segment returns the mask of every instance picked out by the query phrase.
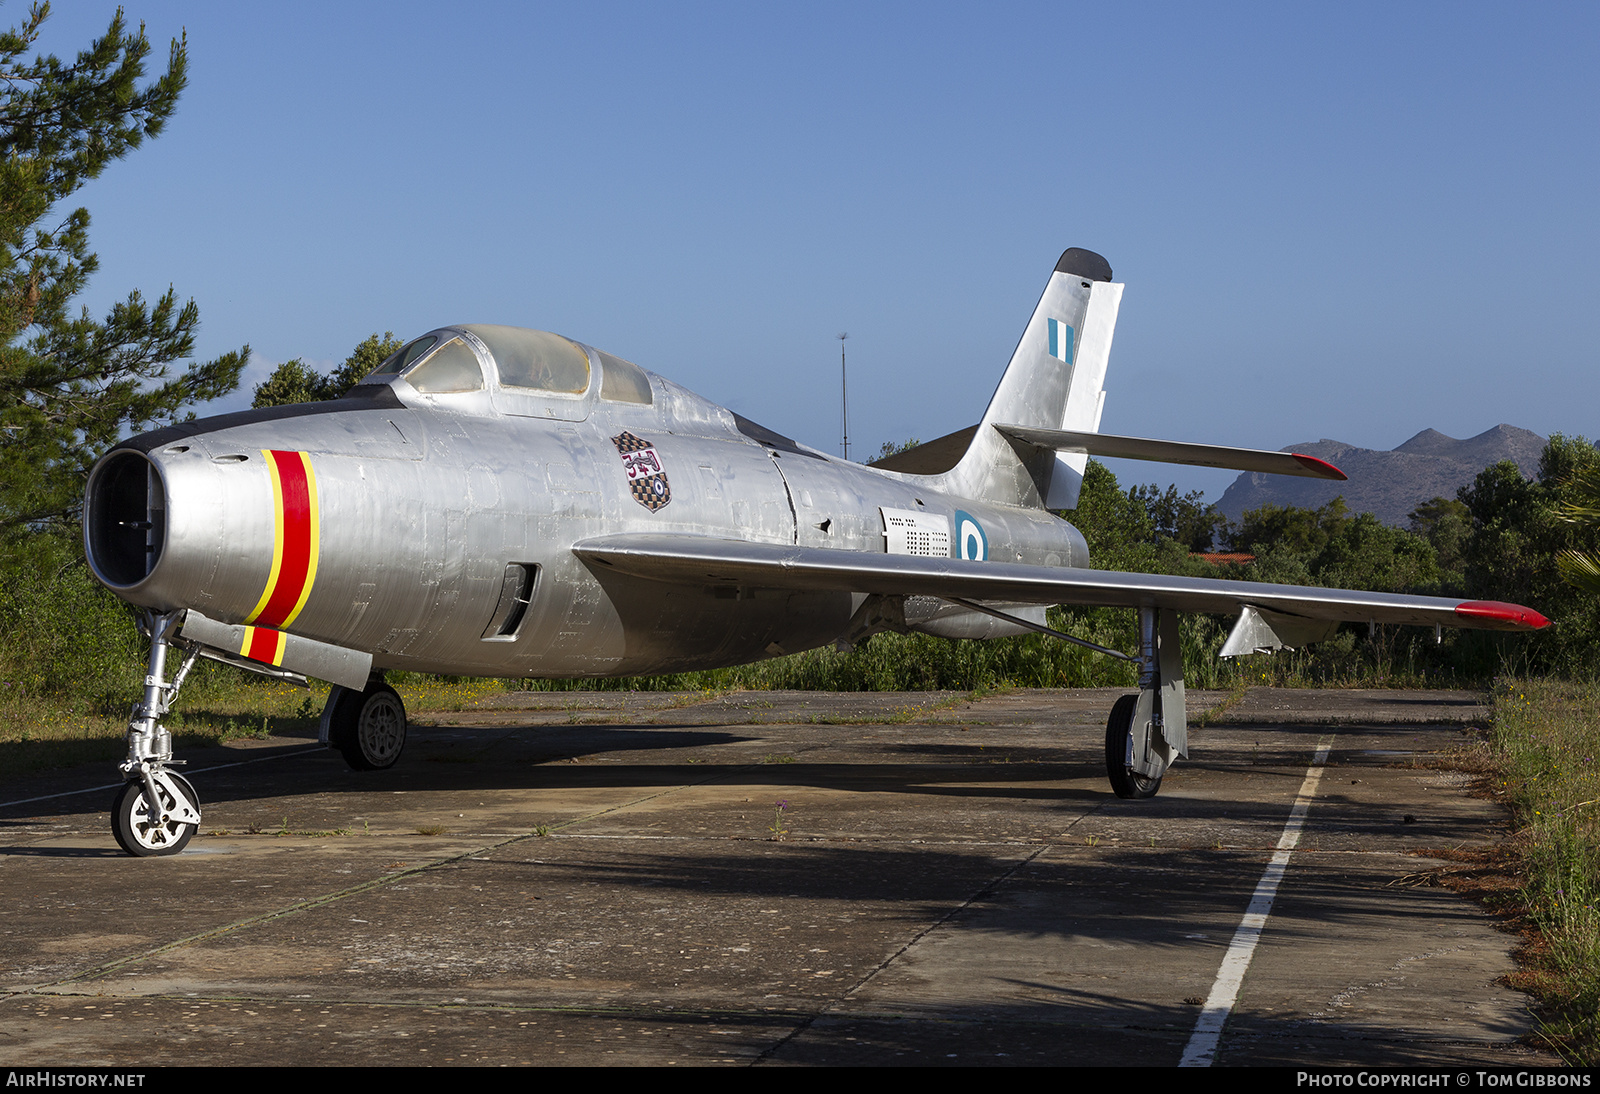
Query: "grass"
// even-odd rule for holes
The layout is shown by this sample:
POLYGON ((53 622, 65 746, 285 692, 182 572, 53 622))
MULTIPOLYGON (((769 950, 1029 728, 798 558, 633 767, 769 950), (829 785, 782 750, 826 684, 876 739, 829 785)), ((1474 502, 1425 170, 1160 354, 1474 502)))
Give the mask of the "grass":
POLYGON ((1600 684, 1548 681, 1505 682, 1496 688, 1492 744, 1499 762, 1498 788, 1513 810, 1516 835, 1513 845, 1521 888, 1521 911, 1540 936, 1527 955, 1534 968, 1519 986, 1534 992, 1543 1006, 1545 1036, 1571 1062, 1591 1067, 1600 1062, 1600 763, 1600 684))
MULTIPOLYGON (((228 741, 306 735, 315 731, 329 687, 314 681, 309 689, 204 661, 197 663, 173 708, 161 721, 173 735, 175 752, 220 745, 228 741)), ((55 693, 0 688, 0 771, 12 777, 92 763, 114 764, 125 757, 127 712, 138 695, 138 685, 130 683, 116 706, 55 693)), ((473 708, 485 695, 502 693, 508 684, 499 680, 464 680, 396 672, 391 679, 409 710, 457 711, 473 708)))
MULTIPOLYGON (((0 693, 0 770, 9 775, 24 775, 86 763, 114 763, 124 758, 127 711, 138 694, 132 687, 117 708, 57 694, 35 695, 19 690, 0 693)), ((307 710, 308 691, 275 681, 246 679, 236 670, 214 665, 197 665, 174 710, 161 720, 174 737, 174 750, 190 750, 239 739, 263 739, 280 733, 314 728, 326 690, 314 697, 314 711, 307 710)))

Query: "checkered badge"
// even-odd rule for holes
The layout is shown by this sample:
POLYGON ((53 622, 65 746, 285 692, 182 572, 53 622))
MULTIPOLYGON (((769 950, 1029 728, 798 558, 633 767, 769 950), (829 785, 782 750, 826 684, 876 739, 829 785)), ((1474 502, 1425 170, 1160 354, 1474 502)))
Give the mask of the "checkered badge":
POLYGON ((612 439, 621 457, 629 483, 630 492, 635 500, 651 511, 656 511, 668 504, 671 499, 669 482, 656 450, 646 441, 626 431, 612 439))

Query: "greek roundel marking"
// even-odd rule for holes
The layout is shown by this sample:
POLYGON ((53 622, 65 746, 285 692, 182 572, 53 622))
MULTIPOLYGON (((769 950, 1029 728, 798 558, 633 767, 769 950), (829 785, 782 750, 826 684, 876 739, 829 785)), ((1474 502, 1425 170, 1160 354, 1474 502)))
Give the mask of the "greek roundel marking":
POLYGON ((956 556, 965 560, 985 561, 988 555, 987 537, 979 522, 967 512, 958 510, 953 519, 956 535, 956 556))

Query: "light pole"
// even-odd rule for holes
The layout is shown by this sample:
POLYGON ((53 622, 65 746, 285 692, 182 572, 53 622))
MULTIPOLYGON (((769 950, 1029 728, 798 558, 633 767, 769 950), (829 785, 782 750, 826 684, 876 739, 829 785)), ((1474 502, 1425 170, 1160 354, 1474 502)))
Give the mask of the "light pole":
POLYGON ((848 332, 842 332, 836 336, 841 344, 841 398, 842 420, 842 447, 844 460, 849 461, 848 417, 848 405, 845 348, 844 343, 849 337, 848 332))

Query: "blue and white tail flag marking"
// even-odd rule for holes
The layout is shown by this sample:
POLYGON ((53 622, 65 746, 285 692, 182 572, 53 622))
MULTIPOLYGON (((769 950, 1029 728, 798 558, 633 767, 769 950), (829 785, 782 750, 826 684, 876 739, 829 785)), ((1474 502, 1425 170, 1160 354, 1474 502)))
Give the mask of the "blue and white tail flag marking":
POLYGON ((1059 320, 1046 320, 1046 324, 1050 330, 1050 355, 1060 361, 1066 361, 1068 366, 1072 361, 1072 328, 1059 320))
POLYGON ((1065 363, 1072 364, 1074 337, 1074 331, 1071 325, 1050 317, 1047 321, 1049 354, 1065 363))

